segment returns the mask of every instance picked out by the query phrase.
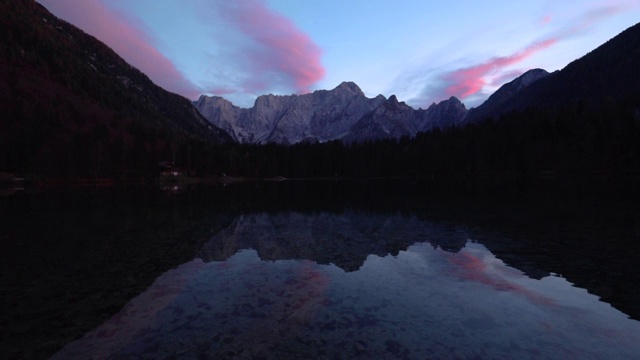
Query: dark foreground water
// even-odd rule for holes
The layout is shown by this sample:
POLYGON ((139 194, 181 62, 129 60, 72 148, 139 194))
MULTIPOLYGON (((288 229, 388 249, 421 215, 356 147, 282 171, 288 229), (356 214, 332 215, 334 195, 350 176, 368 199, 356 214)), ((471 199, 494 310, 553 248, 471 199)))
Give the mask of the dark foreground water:
POLYGON ((3 245, 1 339, 4 358, 102 359, 231 358, 410 359, 640 359, 639 263, 640 219, 634 186, 604 187, 600 184, 516 183, 490 184, 436 184, 429 182, 370 181, 364 182, 256 183, 223 188, 165 189, 77 189, 8 194, 1 199, 0 239, 3 245))

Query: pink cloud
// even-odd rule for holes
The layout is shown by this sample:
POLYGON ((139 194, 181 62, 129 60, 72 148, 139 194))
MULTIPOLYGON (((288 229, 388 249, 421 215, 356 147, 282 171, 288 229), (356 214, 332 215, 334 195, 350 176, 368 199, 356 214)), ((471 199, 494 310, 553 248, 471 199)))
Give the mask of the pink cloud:
POLYGON ((502 69, 516 64, 524 60, 538 52, 548 48, 558 42, 557 38, 553 38, 531 44, 521 51, 508 56, 498 57, 493 58, 483 63, 466 68, 456 70, 442 77, 449 85, 444 90, 446 97, 453 96, 463 99, 476 94, 481 91, 488 82, 488 76, 498 73, 502 69))
POLYGON ((503 268, 499 266, 489 265, 481 258, 469 252, 460 252, 449 257, 449 259, 456 267, 455 275, 464 280, 475 282, 485 285, 491 288, 495 291, 504 291, 519 295, 537 304, 551 306, 556 304, 554 300, 517 283, 510 281, 511 277, 521 278, 523 275, 505 272, 503 268))
POLYGON ((293 86, 298 92, 307 93, 312 85, 323 78, 325 74, 325 70, 320 61, 322 50, 289 19, 269 9, 263 0, 247 0, 240 2, 226 2, 219 4, 225 18, 229 20, 232 25, 254 42, 253 46, 244 50, 242 54, 250 64, 251 80, 245 82, 245 91, 254 92, 262 91, 274 82, 283 82, 288 86, 293 86))
POLYGON ((196 98, 201 92, 178 71, 174 64, 151 45, 151 38, 122 15, 111 11, 98 0, 37 0, 55 15, 71 23, 105 43, 129 63, 143 72, 158 85, 168 90, 192 99, 196 98))
POLYGON ((489 84, 489 85, 494 86, 500 86, 507 82, 511 81, 516 78, 523 74, 525 71, 521 69, 514 69, 516 70, 507 71, 496 76, 496 77, 492 78, 489 84))
POLYGON ((569 30, 571 32, 575 32, 586 28, 591 26, 595 23, 603 20, 614 15, 620 14, 633 8, 640 6, 637 2, 627 2, 617 3, 611 2, 609 4, 592 9, 584 14, 580 22, 574 27, 569 30))
MULTIPOLYGON (((565 27, 551 33, 545 40, 532 43, 518 52, 505 56, 492 58, 484 62, 467 67, 454 70, 440 75, 438 84, 425 90, 423 94, 427 99, 422 103, 429 104, 435 99, 445 99, 453 95, 463 100, 471 97, 478 99, 486 85, 499 86, 521 74, 521 70, 509 70, 509 67, 514 66, 537 53, 546 50, 561 41, 581 33, 593 25, 610 17, 640 6, 640 3, 633 1, 611 2, 603 6, 594 7, 578 16, 565 27)), ((552 15, 550 14, 542 18, 542 23, 546 25, 552 21, 552 15)))

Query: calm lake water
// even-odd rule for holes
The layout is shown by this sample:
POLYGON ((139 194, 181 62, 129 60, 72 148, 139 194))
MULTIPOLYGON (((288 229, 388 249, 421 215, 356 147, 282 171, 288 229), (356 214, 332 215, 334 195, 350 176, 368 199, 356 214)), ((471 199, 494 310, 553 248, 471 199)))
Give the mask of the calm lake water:
POLYGON ((0 317, 0 340, 5 358, 102 359, 203 358, 444 359, 640 359, 640 277, 637 270, 640 258, 640 213, 634 184, 613 186, 549 182, 506 182, 501 184, 412 182, 396 181, 328 181, 238 184, 230 187, 73 189, 7 193, 0 200, 0 239, 5 250, 2 255, 2 313, 0 317))

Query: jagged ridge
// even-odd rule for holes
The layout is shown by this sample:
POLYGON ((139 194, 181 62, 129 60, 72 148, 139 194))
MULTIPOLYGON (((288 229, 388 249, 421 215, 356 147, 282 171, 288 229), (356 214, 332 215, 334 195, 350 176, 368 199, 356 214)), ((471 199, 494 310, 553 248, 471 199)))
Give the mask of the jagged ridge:
POLYGON ((344 82, 332 90, 319 90, 309 94, 281 96, 275 95, 264 95, 257 98, 253 107, 248 109, 239 108, 221 97, 202 95, 193 105, 213 124, 225 130, 237 141, 244 143, 267 143, 272 142, 286 144, 298 143, 303 141, 320 142, 335 140, 353 142, 384 138, 398 138, 402 136, 414 136, 417 132, 457 125, 467 112, 465 106, 455 97, 431 106, 426 110, 416 110, 400 101, 393 95, 387 100, 382 94, 369 99, 354 82, 344 82))

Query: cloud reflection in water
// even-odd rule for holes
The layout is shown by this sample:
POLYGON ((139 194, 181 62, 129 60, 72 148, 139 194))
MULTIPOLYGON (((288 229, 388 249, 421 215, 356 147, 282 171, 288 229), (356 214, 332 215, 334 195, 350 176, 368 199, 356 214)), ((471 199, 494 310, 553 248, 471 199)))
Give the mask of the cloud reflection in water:
MULTIPOLYGON (((418 221, 414 218, 390 215, 382 222, 365 214, 317 214, 249 215, 211 239, 217 242, 232 241, 218 248, 226 253, 236 245, 241 248, 226 260, 194 260, 161 275, 149 289, 134 299, 109 321, 62 349, 54 358, 119 358, 132 355, 159 357, 252 357, 279 358, 292 356, 310 358, 344 356, 351 358, 453 358, 458 357, 501 358, 631 358, 640 353, 640 324, 562 278, 552 276, 537 280, 507 266, 479 243, 469 242, 456 253, 446 251, 436 245, 442 239, 459 237, 464 231, 456 227, 418 221), (314 256, 308 246, 320 246, 309 225, 325 224, 326 233, 343 236, 341 243, 359 243, 365 237, 376 243, 376 234, 392 234, 391 229, 402 229, 413 243, 393 256, 370 253, 356 270, 348 271, 333 264, 296 258, 292 243, 304 243, 307 254, 314 256), (242 250, 242 245, 255 231, 253 223, 263 235, 253 248, 242 250), (261 249, 288 256, 281 259, 261 259, 261 249), (416 233, 425 242, 415 241, 416 233), (290 221, 280 221, 279 216, 285 216, 290 221)), ((215 243, 204 246, 214 258, 215 243)), ((324 238, 325 252, 334 246, 324 238)))

